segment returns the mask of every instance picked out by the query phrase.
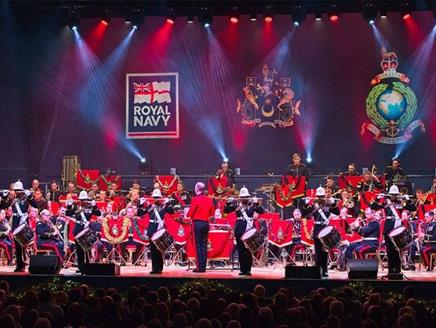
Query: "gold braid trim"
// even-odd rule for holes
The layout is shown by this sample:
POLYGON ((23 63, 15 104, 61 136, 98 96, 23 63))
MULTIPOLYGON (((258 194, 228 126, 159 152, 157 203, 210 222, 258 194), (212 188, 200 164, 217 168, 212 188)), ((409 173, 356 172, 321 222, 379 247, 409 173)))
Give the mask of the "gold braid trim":
POLYGON ((311 240, 313 240, 311 234, 309 234, 307 224, 307 219, 302 219, 303 232, 308 241, 311 240))
POLYGON ((156 181, 164 191, 165 192, 166 192, 172 187, 176 180, 180 180, 179 179, 178 175, 175 175, 172 181, 171 181, 169 185, 167 182, 163 183, 160 179, 159 175, 156 176, 156 181))
POLYGON ((107 241, 113 244, 118 244, 122 242, 126 237, 128 232, 128 228, 130 224, 130 219, 126 217, 123 218, 123 221, 122 230, 119 236, 115 237, 116 236, 112 236, 111 229, 108 224, 109 219, 110 218, 106 217, 103 220, 103 229, 107 241))

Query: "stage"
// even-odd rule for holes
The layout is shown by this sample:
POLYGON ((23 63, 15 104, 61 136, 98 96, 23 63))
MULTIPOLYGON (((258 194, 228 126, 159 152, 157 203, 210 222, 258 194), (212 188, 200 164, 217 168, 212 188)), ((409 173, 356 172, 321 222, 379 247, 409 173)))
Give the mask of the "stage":
POLYGON ((241 291, 252 291, 257 284, 262 284, 267 287, 268 293, 275 293, 280 287, 292 287, 296 295, 306 295, 308 291, 321 287, 331 290, 344 286, 352 282, 380 288, 386 291, 393 291, 401 293, 405 286, 413 286, 417 295, 429 299, 434 298, 434 282, 436 282, 436 271, 428 272, 424 270, 410 271, 404 271, 404 280, 385 280, 381 277, 387 274, 387 270, 378 270, 378 280, 349 280, 347 272, 340 272, 336 270, 330 270, 328 279, 285 279, 285 270, 283 265, 271 266, 265 268, 253 267, 251 277, 239 276, 239 271, 228 268, 220 268, 210 269, 203 273, 193 273, 192 268, 188 271, 186 266, 172 265, 164 268, 164 272, 160 275, 149 275, 150 267, 138 266, 122 266, 120 276, 94 276, 77 274, 75 268, 62 269, 59 275, 33 275, 27 272, 23 273, 13 273, 14 267, 0 266, 0 280, 7 280, 13 288, 19 288, 42 282, 58 277, 63 281, 67 280, 89 284, 94 287, 114 287, 120 290, 126 290, 129 286, 145 284, 152 288, 158 288, 162 286, 176 286, 192 280, 201 279, 215 280, 241 291))

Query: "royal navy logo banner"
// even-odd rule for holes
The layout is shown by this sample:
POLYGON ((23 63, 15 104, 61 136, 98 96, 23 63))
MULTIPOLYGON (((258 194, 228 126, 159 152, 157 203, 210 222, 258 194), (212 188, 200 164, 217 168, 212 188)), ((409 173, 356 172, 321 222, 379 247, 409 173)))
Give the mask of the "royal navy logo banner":
POLYGON ((178 73, 132 73, 126 75, 126 138, 151 138, 155 139, 174 138, 179 138, 179 112, 178 73))

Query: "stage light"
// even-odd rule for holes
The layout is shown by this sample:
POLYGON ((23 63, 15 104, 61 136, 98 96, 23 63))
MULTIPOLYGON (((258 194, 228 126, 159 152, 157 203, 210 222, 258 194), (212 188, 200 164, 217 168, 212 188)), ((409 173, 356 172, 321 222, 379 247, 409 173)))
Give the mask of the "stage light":
POLYGON ((374 25, 377 18, 377 11, 373 6, 372 4, 367 4, 362 14, 364 20, 366 20, 370 25, 374 25))
POLYGON ((322 14, 320 12, 316 12, 318 13, 315 13, 315 20, 317 21, 321 21, 322 19, 322 14))
POLYGON ((329 13, 328 16, 331 22, 337 22, 339 19, 339 14, 337 13, 329 13))
POLYGON ((250 14, 250 21, 256 21, 257 19, 257 13, 256 11, 252 11, 250 14))
POLYGON ((231 22, 234 23, 238 23, 239 22, 239 18, 236 16, 231 16, 230 19, 231 22))
POLYGON ((263 17, 265 22, 272 22, 273 18, 273 12, 271 7, 270 6, 266 6, 263 11, 263 17))
POLYGON ((137 30, 138 28, 138 26, 137 25, 133 25, 132 28, 133 30, 137 30))
POLYGON ((273 18, 273 16, 269 14, 265 15, 264 16, 264 21, 267 22, 272 22, 273 18))
POLYGON ((312 163, 312 159, 311 155, 307 155, 306 160, 307 163, 312 163))
POLYGON ((380 18, 385 19, 387 18, 387 11, 386 9, 382 9, 380 12, 380 18))
POLYGON ((139 168, 140 172, 140 174, 145 175, 150 175, 152 172, 152 168, 151 163, 148 159, 148 162, 143 156, 140 160, 139 168))
POLYGON ((106 26, 109 25, 111 18, 109 14, 109 12, 106 8, 105 10, 103 10, 100 21, 100 23, 106 26))
POLYGON ((72 9, 68 11, 67 18, 67 25, 73 30, 77 30, 79 26, 80 22, 80 18, 77 12, 73 9, 72 9))
POLYGON ((207 28, 211 26, 212 22, 212 16, 210 15, 203 15, 203 16, 199 18, 199 21, 201 25, 207 28))
POLYGON ((226 157, 223 158, 223 163, 228 163, 229 161, 230 160, 226 157))
POLYGON ((305 18, 305 13, 303 12, 301 7, 297 7, 299 8, 296 8, 294 13, 292 14, 292 18, 294 26, 298 26, 302 24, 304 22, 305 18))
POLYGON ((187 23, 192 24, 194 23, 194 16, 192 15, 188 15, 187 18, 187 23))
POLYGON ((177 18, 177 15, 174 9, 175 8, 170 8, 167 10, 167 14, 165 19, 166 23, 171 24, 171 25, 174 24, 177 18))
POLYGON ((233 23, 238 23, 240 18, 240 15, 239 11, 237 7, 233 7, 231 11, 231 14, 229 16, 230 21, 233 23))
POLYGON ((133 27, 135 30, 139 28, 142 24, 144 20, 144 17, 140 9, 135 9, 131 12, 130 17, 131 23, 133 27))
POLYGON ((407 20, 411 18, 411 14, 410 10, 404 10, 406 11, 402 11, 401 14, 403 20, 407 20))

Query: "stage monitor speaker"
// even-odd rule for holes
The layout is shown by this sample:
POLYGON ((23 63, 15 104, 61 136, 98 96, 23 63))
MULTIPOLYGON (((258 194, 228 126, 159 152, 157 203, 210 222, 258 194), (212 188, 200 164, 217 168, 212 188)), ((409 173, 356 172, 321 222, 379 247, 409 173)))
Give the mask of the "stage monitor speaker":
POLYGON ((347 264, 348 278, 351 279, 377 279, 378 267, 378 261, 375 259, 350 259, 347 264))
POLYGON ((321 279, 321 268, 318 266, 304 266, 286 265, 285 270, 285 278, 288 279, 321 279))
POLYGON ((120 267, 118 264, 112 263, 90 263, 88 264, 84 264, 83 269, 83 274, 87 275, 106 276, 119 276, 120 274, 120 267))
POLYGON ((61 264, 59 262, 59 258, 55 255, 30 255, 29 273, 34 274, 59 274, 61 268, 61 264))

